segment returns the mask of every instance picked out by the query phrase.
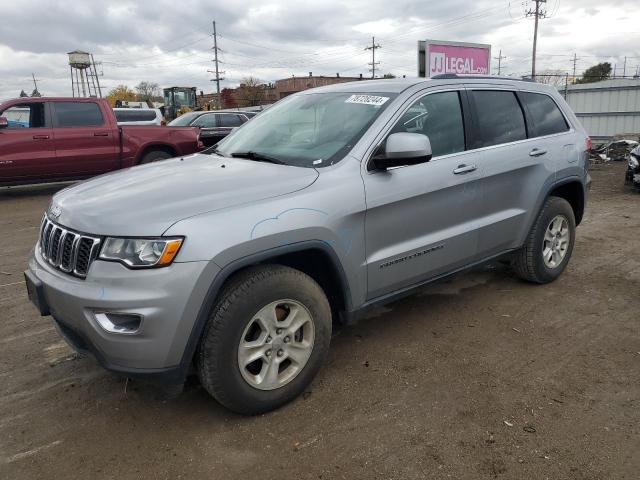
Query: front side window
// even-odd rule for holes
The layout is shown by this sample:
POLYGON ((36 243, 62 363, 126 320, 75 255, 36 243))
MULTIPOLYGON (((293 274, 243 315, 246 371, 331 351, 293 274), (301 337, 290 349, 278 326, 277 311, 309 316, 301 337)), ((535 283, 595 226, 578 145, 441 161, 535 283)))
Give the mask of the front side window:
POLYGON ((233 114, 219 114, 218 117, 219 127, 229 127, 233 128, 242 125, 242 121, 239 115, 233 114))
POLYGON ((459 94, 458 92, 442 92, 427 95, 419 99, 406 111, 390 133, 407 132, 428 135, 431 145, 433 157, 465 151, 465 135, 463 118, 459 94))
POLYGON ((24 104, 13 105, 2 112, 0 116, 4 116, 8 121, 8 129, 37 128, 41 128, 45 126, 45 114, 44 103, 28 103, 24 104))
POLYGON ((522 110, 514 92, 508 91, 473 91, 472 96, 475 102, 480 140, 483 147, 507 143, 526 139, 527 135, 524 117, 522 110))
POLYGON ((241 128, 218 143, 215 152, 227 156, 241 156, 249 151, 254 158, 258 153, 263 159, 267 156, 281 163, 304 167, 322 167, 330 165, 342 159, 353 147, 380 114, 384 111, 398 94, 392 93, 374 93, 360 94, 337 92, 333 93, 304 93, 287 97, 248 122, 241 128))
POLYGON ((101 111, 98 104, 90 102, 54 102, 56 125, 58 127, 71 127, 94 126, 102 126, 104 122, 101 111))
POLYGON ((217 126, 216 119, 216 114, 206 114, 201 116, 191 123, 192 126, 197 126, 203 128, 214 128, 217 126))
POLYGON ((555 102, 548 95, 528 92, 520 92, 520 97, 527 110, 528 115, 531 117, 530 122, 533 128, 532 136, 542 136, 569 131, 569 127, 563 115, 555 102))

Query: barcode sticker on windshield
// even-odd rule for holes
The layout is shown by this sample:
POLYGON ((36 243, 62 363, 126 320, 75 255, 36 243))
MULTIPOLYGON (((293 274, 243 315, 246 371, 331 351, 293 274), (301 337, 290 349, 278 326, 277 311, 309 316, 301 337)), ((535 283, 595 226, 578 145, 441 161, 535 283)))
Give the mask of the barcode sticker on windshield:
POLYGON ((389 97, 378 96, 370 95, 364 95, 353 95, 346 99, 345 103, 365 104, 367 105, 382 106, 385 102, 389 100, 389 97))

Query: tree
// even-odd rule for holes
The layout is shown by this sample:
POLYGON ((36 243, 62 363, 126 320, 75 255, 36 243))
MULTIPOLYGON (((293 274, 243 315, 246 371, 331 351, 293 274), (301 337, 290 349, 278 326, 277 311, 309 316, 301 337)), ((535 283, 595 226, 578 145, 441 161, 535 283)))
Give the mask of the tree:
POLYGON ((581 79, 577 79, 576 83, 581 84, 592 83, 602 81, 610 78, 612 69, 610 62, 604 62, 593 66, 584 71, 581 79))
POLYGON ((224 108, 236 108, 238 105, 233 90, 229 88, 223 88, 220 94, 222 106, 224 108))
POLYGON ((107 95, 107 99, 112 107, 115 107, 116 100, 127 101, 136 101, 137 97, 136 93, 129 87, 125 85, 118 85, 118 86, 110 90, 107 95))
POLYGON ((258 79, 252 76, 242 78, 240 86, 236 91, 236 96, 238 107, 244 107, 261 105, 265 97, 264 84, 258 79))
POLYGON ((24 98, 24 97, 28 97, 28 94, 23 90, 22 89, 20 94, 19 97, 24 98))
POLYGON ((566 72, 559 70, 545 70, 540 73, 536 75, 535 80, 536 82, 553 86, 557 88, 564 86, 567 79, 566 72))
POLYGON ((159 95, 159 85, 154 82, 141 81, 135 88, 138 95, 138 101, 154 101, 159 95))
POLYGON ((385 79, 393 79, 397 77, 394 74, 390 73, 385 73, 382 78, 385 79))

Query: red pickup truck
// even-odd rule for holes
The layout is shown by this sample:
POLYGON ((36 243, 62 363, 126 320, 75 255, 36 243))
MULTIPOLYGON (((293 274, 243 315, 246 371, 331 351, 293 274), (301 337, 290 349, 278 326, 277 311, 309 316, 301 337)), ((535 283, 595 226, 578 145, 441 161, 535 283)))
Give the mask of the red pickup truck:
POLYGON ((198 127, 118 126, 113 111, 105 99, 87 98, 22 98, 0 103, 0 185, 15 185, 79 179, 143 163, 194 153, 203 148, 198 127))

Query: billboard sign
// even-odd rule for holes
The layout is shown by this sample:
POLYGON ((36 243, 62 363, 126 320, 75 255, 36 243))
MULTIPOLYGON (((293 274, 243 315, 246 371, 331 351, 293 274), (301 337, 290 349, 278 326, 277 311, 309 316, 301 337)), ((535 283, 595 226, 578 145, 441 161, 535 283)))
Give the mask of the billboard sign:
POLYGON ((419 42, 418 47, 419 77, 431 77, 442 74, 475 75, 490 75, 491 45, 483 44, 428 40, 419 42))

